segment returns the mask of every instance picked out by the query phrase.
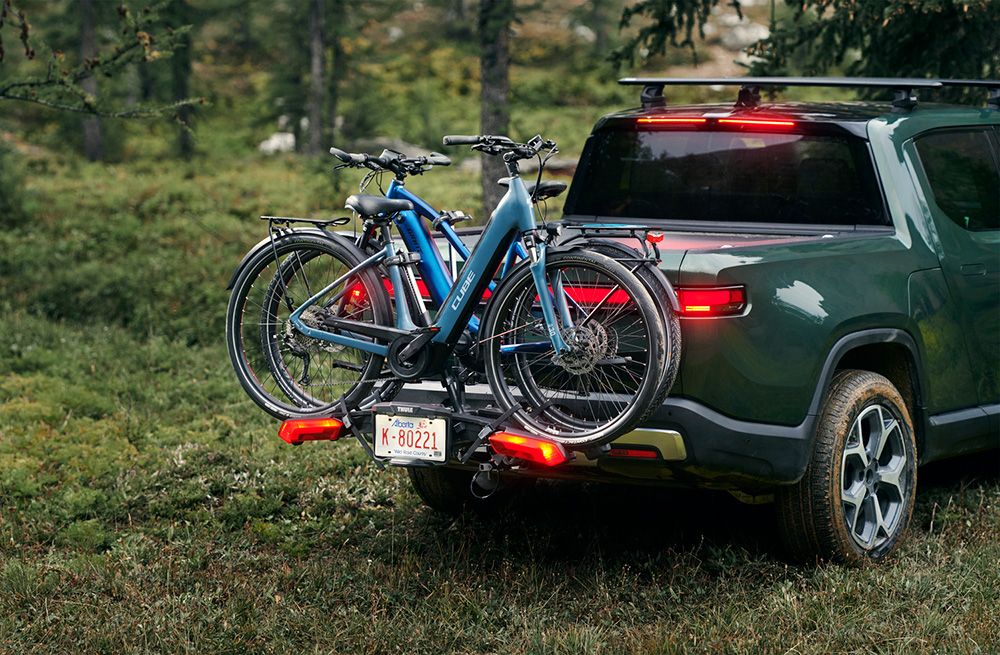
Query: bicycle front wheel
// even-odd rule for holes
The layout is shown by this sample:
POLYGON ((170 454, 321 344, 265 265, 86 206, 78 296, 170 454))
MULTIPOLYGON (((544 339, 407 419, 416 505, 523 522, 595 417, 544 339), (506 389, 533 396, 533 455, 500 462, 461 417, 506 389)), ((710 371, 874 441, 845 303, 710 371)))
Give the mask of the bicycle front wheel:
MULTIPOLYGON (((361 254, 346 244, 320 235, 300 234, 279 239, 274 246, 258 253, 241 271, 233 288, 227 312, 227 343, 231 361, 241 385, 254 402, 270 414, 281 419, 319 415, 337 415, 344 404, 351 411, 379 385, 392 386, 392 374, 383 375, 384 357, 358 349, 307 336, 290 321, 291 314, 307 299, 344 275, 362 261, 361 254)), ((322 319, 329 316, 386 325, 392 324, 387 292, 372 269, 364 269, 339 283, 301 315, 305 326, 327 331, 322 319)))
POLYGON ((558 330, 571 350, 558 354, 552 349, 547 327, 542 317, 538 293, 527 264, 518 268, 504 280, 487 307, 481 331, 480 345, 491 390, 503 409, 518 408, 513 415, 524 427, 570 446, 580 448, 606 443, 637 426, 660 403, 667 390, 661 384, 667 345, 663 320, 642 282, 621 264, 597 253, 574 250, 550 253, 546 263, 547 291, 558 309, 558 330))

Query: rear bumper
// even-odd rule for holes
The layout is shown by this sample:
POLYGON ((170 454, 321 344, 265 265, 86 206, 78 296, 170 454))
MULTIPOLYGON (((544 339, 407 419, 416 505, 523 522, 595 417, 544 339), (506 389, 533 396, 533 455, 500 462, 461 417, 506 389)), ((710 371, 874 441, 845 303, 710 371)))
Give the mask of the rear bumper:
POLYGON ((683 462, 675 463, 679 470, 689 475, 719 483, 779 485, 796 483, 804 473, 811 454, 815 421, 815 417, 810 414, 799 426, 786 426, 740 421, 725 416, 697 402, 682 398, 669 398, 647 423, 651 426, 677 430, 682 435, 688 456, 683 462))
MULTIPOLYGON (((654 446, 661 458, 636 460, 614 457, 588 459, 581 454, 573 465, 536 473, 549 477, 670 484, 727 489, 760 489, 797 482, 802 476, 810 458, 816 417, 810 414, 799 426, 786 426, 740 421, 725 416, 697 402, 683 398, 669 398, 639 430, 621 437, 613 445, 654 446)), ((399 396, 399 401, 420 403, 441 402, 447 396, 436 383, 423 383, 407 387, 399 396)), ((492 398, 486 385, 467 387, 467 400, 470 405, 487 404, 492 398)))

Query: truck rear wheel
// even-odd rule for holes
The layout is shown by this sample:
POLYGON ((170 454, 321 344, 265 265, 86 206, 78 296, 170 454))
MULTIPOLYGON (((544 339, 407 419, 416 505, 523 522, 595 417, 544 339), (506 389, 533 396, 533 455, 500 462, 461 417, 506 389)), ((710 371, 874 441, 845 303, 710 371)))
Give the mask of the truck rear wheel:
POLYGON ((795 485, 781 489, 776 496, 779 530, 790 556, 799 561, 829 560, 852 565, 859 565, 881 561, 893 553, 904 538, 913 510, 916 485, 916 449, 912 424, 906 405, 896 388, 883 376, 868 371, 846 370, 835 374, 826 396, 817 427, 812 456, 802 479, 795 485))

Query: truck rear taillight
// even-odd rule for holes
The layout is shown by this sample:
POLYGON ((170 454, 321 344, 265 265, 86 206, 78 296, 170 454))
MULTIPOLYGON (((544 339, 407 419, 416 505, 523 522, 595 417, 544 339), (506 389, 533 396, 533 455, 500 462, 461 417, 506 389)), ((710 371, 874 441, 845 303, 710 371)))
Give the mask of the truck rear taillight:
POLYGON ((648 125, 688 125, 703 124, 707 122, 707 118, 697 117, 667 116, 649 116, 647 117, 641 117, 637 119, 637 124, 648 125))
POLYGON ((722 125, 729 125, 755 127, 793 127, 796 123, 790 120, 773 118, 719 118, 718 123, 722 125))
POLYGON ((693 287, 676 289, 680 310, 679 315, 685 317, 711 317, 730 316, 742 314, 747 305, 747 296, 745 287, 741 286, 731 287, 693 287))
POLYGON ((679 128, 697 126, 711 127, 746 128, 791 128, 796 126, 796 121, 777 117, 760 117, 746 118, 740 117, 718 118, 714 117, 710 120, 702 117, 676 116, 644 116, 636 119, 637 125, 653 128, 659 127, 666 128, 675 127, 679 128))

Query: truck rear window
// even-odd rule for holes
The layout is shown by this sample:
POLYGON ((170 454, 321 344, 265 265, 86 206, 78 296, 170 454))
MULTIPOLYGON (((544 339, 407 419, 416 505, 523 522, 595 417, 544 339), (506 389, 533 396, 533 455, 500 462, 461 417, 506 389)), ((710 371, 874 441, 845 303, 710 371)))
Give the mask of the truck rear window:
POLYGON ((847 136, 719 131, 640 131, 619 129, 599 132, 590 138, 564 210, 569 215, 673 221, 740 222, 834 225, 889 225, 865 141, 847 136))

